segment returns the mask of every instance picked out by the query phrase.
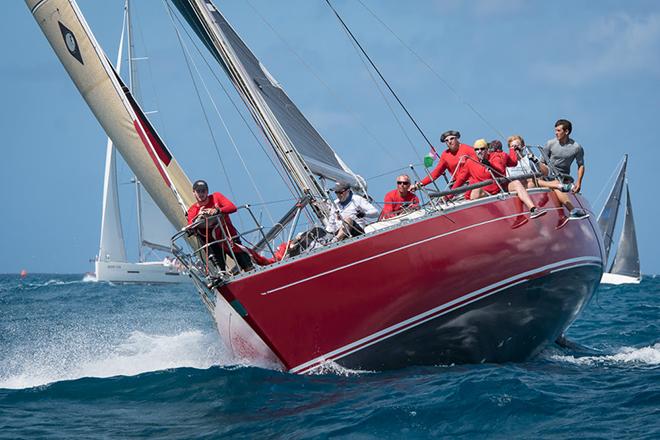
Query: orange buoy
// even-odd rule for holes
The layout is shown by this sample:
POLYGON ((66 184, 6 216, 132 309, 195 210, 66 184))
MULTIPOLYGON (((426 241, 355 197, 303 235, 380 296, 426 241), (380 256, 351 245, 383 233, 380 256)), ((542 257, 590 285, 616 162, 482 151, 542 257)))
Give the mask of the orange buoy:
POLYGON ((20 277, 23 278, 25 278, 27 275, 28 274, 26 270, 24 269, 22 269, 20 273, 20 277))

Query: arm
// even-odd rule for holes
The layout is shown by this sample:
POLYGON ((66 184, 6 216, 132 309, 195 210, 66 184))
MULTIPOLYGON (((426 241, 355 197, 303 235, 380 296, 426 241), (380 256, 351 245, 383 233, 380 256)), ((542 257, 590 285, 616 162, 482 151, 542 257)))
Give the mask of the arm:
POLYGON ((578 175, 577 180, 573 187, 573 193, 579 193, 581 189, 581 185, 585 170, 585 167, 586 166, 582 165, 578 167, 578 175))
POLYGON ((430 174, 430 175, 423 178, 419 183, 420 186, 425 186, 437 179, 440 175, 444 173, 447 168, 447 164, 441 155, 438 165, 437 165, 430 174))
POLYGON ((213 194, 214 205, 224 214, 230 214, 236 212, 237 210, 236 206, 226 197, 218 192, 213 194))
POLYGON ((377 208, 372 205, 368 200, 362 197, 360 197, 358 207, 361 211, 363 211, 366 217, 374 218, 379 216, 379 212, 377 208))
POLYGON ((394 204, 391 196, 390 193, 387 193, 384 199, 384 206, 380 216, 381 219, 387 219, 392 213, 394 209, 394 204))
POLYGON ((470 172, 471 162, 468 162, 464 164, 463 165, 458 172, 454 183, 451 189, 455 189, 461 186, 467 181, 469 176, 470 176, 470 172))
POLYGON ((514 167, 518 165, 518 152, 515 148, 510 148, 509 153, 506 157, 506 164, 504 164, 508 167, 514 167))
POLYGON ((584 151, 581 145, 576 156, 576 160, 578 165, 578 173, 577 180, 573 188, 573 193, 577 193, 581 190, 581 186, 585 170, 584 161, 584 151))
POLYGON ((547 160, 549 160, 551 156, 550 143, 550 141, 548 141, 542 150, 542 156, 540 160, 541 162, 542 163, 547 165, 546 159, 547 160))

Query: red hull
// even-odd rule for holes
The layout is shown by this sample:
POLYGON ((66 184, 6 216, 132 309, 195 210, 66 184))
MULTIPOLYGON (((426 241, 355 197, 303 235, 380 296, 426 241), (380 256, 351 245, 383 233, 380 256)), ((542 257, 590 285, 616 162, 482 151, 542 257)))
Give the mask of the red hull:
MULTIPOLYGON (((287 369, 297 372, 307 371, 328 360, 337 361, 436 319, 488 298, 492 301, 497 293, 530 280, 539 279, 558 271, 587 265, 593 267, 599 277, 603 266, 600 237, 593 219, 572 221, 557 229, 564 212, 553 193, 543 191, 533 194, 536 203, 552 210, 548 214, 515 227, 521 218, 520 202, 514 197, 479 202, 432 215, 399 227, 370 234, 314 254, 289 261, 235 280, 219 289, 223 297, 234 304, 238 301, 247 313, 244 319, 274 352, 287 369)), ((555 320, 565 329, 592 295, 597 283, 590 282, 581 287, 584 298, 575 301, 572 310, 562 310, 555 320)), ((531 356, 539 347, 525 348, 531 356)), ((367 367, 378 363, 364 362, 358 366, 367 367)), ((540 341, 553 335, 538 335, 540 341)))

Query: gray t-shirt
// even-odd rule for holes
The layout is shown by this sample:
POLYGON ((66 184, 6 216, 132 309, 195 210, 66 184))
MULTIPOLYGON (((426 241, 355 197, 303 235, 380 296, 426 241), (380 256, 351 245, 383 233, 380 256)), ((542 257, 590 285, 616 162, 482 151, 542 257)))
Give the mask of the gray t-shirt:
POLYGON ((570 175, 570 170, 573 160, 577 161, 578 166, 584 166, 584 152, 582 146, 569 137, 567 144, 561 145, 558 140, 555 138, 548 141, 543 149, 544 158, 542 158, 542 162, 546 163, 546 158, 548 158, 551 166, 553 166, 562 174, 570 175))

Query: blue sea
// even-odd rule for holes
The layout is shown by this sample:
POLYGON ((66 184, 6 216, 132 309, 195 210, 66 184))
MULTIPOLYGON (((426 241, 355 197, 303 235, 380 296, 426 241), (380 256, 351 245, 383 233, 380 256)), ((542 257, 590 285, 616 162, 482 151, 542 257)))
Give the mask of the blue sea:
POLYGON ((421 367, 385 372, 360 372, 332 369, 321 374, 301 376, 242 365, 234 365, 218 339, 213 323, 192 286, 131 286, 84 282, 81 275, 0 275, 0 438, 348 438, 352 439, 479 438, 607 438, 660 439, 660 278, 646 277, 639 286, 601 286, 591 303, 566 334, 577 346, 570 349, 551 346, 535 359, 524 363, 421 367))

